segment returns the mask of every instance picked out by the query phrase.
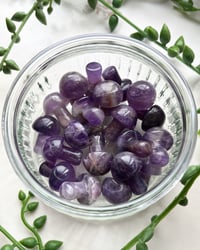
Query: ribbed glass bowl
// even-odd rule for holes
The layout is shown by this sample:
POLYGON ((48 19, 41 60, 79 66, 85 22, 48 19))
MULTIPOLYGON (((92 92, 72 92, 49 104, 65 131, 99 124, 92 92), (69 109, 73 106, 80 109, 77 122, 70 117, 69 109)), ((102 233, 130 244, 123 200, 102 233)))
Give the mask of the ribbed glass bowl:
POLYGON ((9 92, 5 103, 2 122, 4 141, 8 156, 13 167, 16 172, 21 179, 34 194, 45 203, 51 207, 63 213, 76 217, 95 220, 117 218, 133 214, 146 208, 157 201, 169 192, 180 179, 187 167, 191 158, 196 141, 197 125, 196 109, 190 89, 186 81, 163 55, 154 49, 141 42, 120 36, 95 34, 76 37, 69 40, 62 41, 44 50, 34 57, 21 71, 16 78, 9 92), (93 61, 96 61, 102 64, 103 68, 112 65, 116 66, 122 78, 130 78, 133 82, 139 80, 147 80, 153 84, 156 88, 157 96, 155 103, 159 105, 164 109, 166 116, 164 127, 173 135, 174 141, 173 147, 169 151, 170 159, 169 164, 163 168, 162 174, 158 176, 152 176, 148 190, 145 194, 132 197, 128 202, 118 205, 113 205, 106 202, 102 196, 92 205, 82 205, 74 201, 70 202, 65 200, 49 188, 47 179, 39 174, 39 165, 43 161, 42 157, 34 153, 33 149, 36 138, 36 133, 32 128, 33 121, 42 114, 43 100, 47 94, 58 90, 59 80, 64 73, 71 71, 77 71, 85 75, 85 68, 86 64, 93 61))

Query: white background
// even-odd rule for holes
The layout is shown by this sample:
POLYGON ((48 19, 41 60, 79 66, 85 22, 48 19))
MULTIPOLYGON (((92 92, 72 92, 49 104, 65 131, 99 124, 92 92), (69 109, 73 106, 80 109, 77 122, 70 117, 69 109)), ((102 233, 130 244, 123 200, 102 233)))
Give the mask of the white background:
MULTIPOLYGON (((181 187, 179 183, 168 195, 154 205, 132 217, 118 221, 107 223, 90 223, 86 221, 78 221, 55 211, 41 203, 40 208, 34 216, 47 214, 48 218, 47 224, 41 233, 45 240, 53 239, 55 238, 64 242, 62 249, 77 250, 118 250, 148 223, 152 215, 156 214, 162 211, 172 198, 177 194, 181 187)), ((74 35, 89 33, 109 33, 106 18, 102 13, 89 13, 86 7, 86 0, 65 0, 61 6, 56 6, 52 15, 48 17, 48 26, 41 25, 33 16, 27 24, 21 35, 21 42, 15 46, 10 55, 21 67, 27 63, 37 52, 49 45, 64 38, 68 38, 74 35)), ((199 32, 200 18, 196 15, 192 15, 190 18, 179 13, 172 8, 171 1, 147 0, 129 0, 120 10, 136 24, 142 28, 149 25, 154 26, 158 31, 165 22, 170 29, 172 34, 172 41, 174 41, 181 35, 183 35, 187 44, 194 49, 196 56, 195 63, 200 64, 200 48, 199 50, 200 38, 199 32)), ((184 208, 180 206, 175 209, 158 227, 153 238, 149 243, 150 250, 198 250, 200 243, 200 180, 198 180, 192 188, 188 196, 189 200, 189 205, 184 208)), ((2 136, 0 136, 0 225, 4 226, 10 232, 18 239, 27 237, 28 233, 21 223, 19 217, 20 206, 17 196, 20 189, 27 191, 27 189, 13 170, 5 153, 2 136)), ((7 46, 10 35, 5 27, 5 17, 10 17, 17 11, 28 11, 33 1, 29 0, 25 1, 21 0, 1 0, 0 7, 0 46, 7 46)), ((190 70, 185 66, 175 60, 172 61, 188 81, 194 95, 197 106, 200 107, 200 76, 190 70)), ((4 101, 9 88, 17 73, 8 76, 0 73, 0 111, 2 112, 4 101)), ((121 20, 115 32, 116 34, 128 35, 135 31, 121 20)), ((200 143, 198 138, 195 152, 190 164, 200 164, 200 143)), ((0 246, 9 242, 4 236, 0 233, 0 246)))

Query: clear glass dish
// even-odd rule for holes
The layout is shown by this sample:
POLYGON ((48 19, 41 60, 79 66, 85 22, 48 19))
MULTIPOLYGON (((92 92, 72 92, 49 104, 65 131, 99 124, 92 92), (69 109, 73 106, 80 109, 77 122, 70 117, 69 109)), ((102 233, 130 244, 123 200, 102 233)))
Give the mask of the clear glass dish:
POLYGON ((156 50, 141 42, 121 36, 95 34, 91 35, 85 35, 62 41, 47 48, 34 57, 21 71, 16 78, 9 92, 5 103, 2 122, 3 136, 6 149, 8 156, 13 167, 17 174, 32 192, 45 203, 51 207, 65 214, 78 218, 100 220, 117 218, 133 214, 146 208, 157 201, 169 192, 181 178, 188 165, 192 155, 196 140, 197 126, 197 122, 196 109, 192 94, 187 83, 168 60, 166 57, 156 50), (127 202, 119 205, 113 205, 109 204, 101 197, 97 202, 90 206, 78 204, 77 202, 69 202, 63 199, 49 188, 47 180, 38 173, 39 166, 42 161, 42 157, 35 154, 33 150, 36 138, 36 134, 31 127, 33 122, 42 112, 42 102, 46 95, 50 93, 58 90, 58 84, 60 79, 63 74, 69 71, 77 71, 85 75, 85 67, 87 63, 92 61, 97 61, 101 63, 104 69, 108 65, 115 65, 119 71, 122 78, 130 78, 133 82, 137 80, 148 80, 155 86, 157 93, 156 104, 160 105, 164 110, 166 114, 166 121, 164 127, 173 134, 174 142, 173 146, 170 150, 170 161, 168 165, 164 167, 161 175, 152 177, 150 183, 148 191, 144 194, 139 196, 133 195, 131 199, 127 202))

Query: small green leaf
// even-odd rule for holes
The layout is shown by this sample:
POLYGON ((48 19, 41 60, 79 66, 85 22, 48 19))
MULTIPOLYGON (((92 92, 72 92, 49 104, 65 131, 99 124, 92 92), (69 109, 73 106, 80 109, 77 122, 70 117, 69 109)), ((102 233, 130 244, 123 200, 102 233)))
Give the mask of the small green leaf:
POLYGON ((27 206, 27 210, 31 212, 35 211, 37 208, 39 204, 39 202, 30 202, 27 206))
POLYGON ((1 250, 14 250, 14 246, 9 244, 5 244, 7 245, 2 246, 0 249, 1 250))
POLYGON ((2 56, 6 53, 7 49, 3 48, 5 47, 0 47, 0 56, 2 56))
POLYGON ((6 60, 5 62, 7 67, 12 70, 19 70, 19 68, 15 61, 10 59, 11 60, 6 60))
POLYGON ((175 45, 176 46, 179 48, 180 52, 180 54, 183 50, 185 46, 185 42, 183 36, 181 36, 176 40, 175 45))
POLYGON ((189 65, 192 64, 193 61, 195 56, 193 51, 190 47, 189 48, 186 44, 183 51, 183 55, 182 56, 185 63, 189 65))
POLYGON ((26 247, 30 249, 30 248, 34 248, 37 244, 37 240, 33 237, 29 237, 25 238, 21 240, 20 241, 21 244, 26 247))
POLYGON ((198 175, 196 174, 200 174, 200 165, 193 165, 195 166, 190 166, 185 173, 182 178, 181 181, 181 182, 184 186, 192 177, 198 175))
POLYGON ((21 189, 18 194, 18 199, 22 201, 24 201, 26 199, 26 195, 21 189))
POLYGON ((171 40, 171 36, 168 26, 165 24, 163 24, 160 34, 160 39, 161 43, 165 46, 168 42, 169 44, 170 38, 171 40))
POLYGON ((6 19, 6 23, 8 31, 12 33, 15 33, 16 29, 16 26, 13 21, 7 18, 6 19))
POLYGON ((41 216, 35 219, 33 223, 34 227, 38 229, 40 229, 45 225, 47 218, 47 216, 43 215, 45 216, 41 216))
POLYGON ((30 197, 34 197, 34 194, 30 191, 29 190, 28 194, 30 197))
POLYGON ((26 16, 27 14, 24 12, 17 12, 12 16, 11 20, 21 22, 19 21, 23 21, 23 20, 26 16))
POLYGON ((197 111, 198 114, 200 114, 200 108, 198 108, 197 111))
POLYGON ((42 6, 48 6, 49 4, 49 0, 43 0, 42 4, 44 5, 42 6))
POLYGON ((11 74, 11 72, 10 68, 8 68, 5 64, 2 69, 4 74, 11 74))
POLYGON ((193 9, 193 1, 189 0, 180 0, 176 3, 175 4, 180 7, 184 10, 186 11, 189 10, 193 9))
POLYGON ((114 14, 112 14, 109 19, 109 27, 111 32, 114 31, 114 30, 116 27, 118 23, 118 16, 117 16, 114 14))
POLYGON ((122 5, 124 1, 122 0, 113 0, 112 3, 113 7, 118 8, 120 8, 122 5))
POLYGON ((97 5, 97 2, 99 1, 95 0, 88 0, 88 6, 89 4, 90 8, 95 9, 97 5))
POLYGON ((42 9, 36 9, 35 11, 35 15, 38 20, 43 24, 46 25, 47 24, 46 17, 42 9))
POLYGON ((51 7, 50 5, 47 9, 48 14, 50 15, 53 11, 52 5, 51 7))
POLYGON ((141 238, 142 241, 145 242, 149 241, 153 236, 154 232, 154 229, 152 227, 148 227, 145 231, 141 238))
POLYGON ((139 32, 134 32, 136 33, 133 33, 129 36, 132 38, 142 41, 144 39, 144 35, 143 34, 139 32))
POLYGON ((60 248, 63 243, 63 242, 55 240, 52 240, 48 241, 45 245, 45 246, 44 250, 56 250, 60 248))
POLYGON ((184 206, 188 205, 188 201, 187 197, 184 197, 183 199, 179 201, 179 205, 184 206))
POLYGON ((61 1, 62 0, 54 0, 55 3, 59 5, 60 5, 61 1))
POLYGON ((138 242, 136 246, 136 250, 148 250, 148 246, 143 242, 138 242))
POLYGON ((197 135, 200 136, 200 131, 199 129, 197 135))
POLYGON ((178 47, 174 45, 170 47, 169 47, 167 51, 169 56, 171 57, 175 57, 179 55, 180 52, 179 47, 178 47))
POLYGON ((145 34, 146 32, 146 37, 151 41, 156 41, 158 38, 158 34, 157 30, 156 30, 152 27, 151 26, 147 26, 144 30, 145 34))

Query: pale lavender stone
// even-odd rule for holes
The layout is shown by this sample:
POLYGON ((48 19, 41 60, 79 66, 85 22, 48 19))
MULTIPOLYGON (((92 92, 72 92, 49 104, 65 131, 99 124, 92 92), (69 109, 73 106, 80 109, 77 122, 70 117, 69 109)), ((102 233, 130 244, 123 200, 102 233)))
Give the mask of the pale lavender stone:
POLYGON ((81 204, 86 204, 88 205, 94 203, 100 195, 101 193, 101 185, 99 181, 94 177, 87 174, 83 174, 80 182, 63 182, 60 187, 59 192, 61 196, 62 197, 69 201, 77 199, 81 204))

